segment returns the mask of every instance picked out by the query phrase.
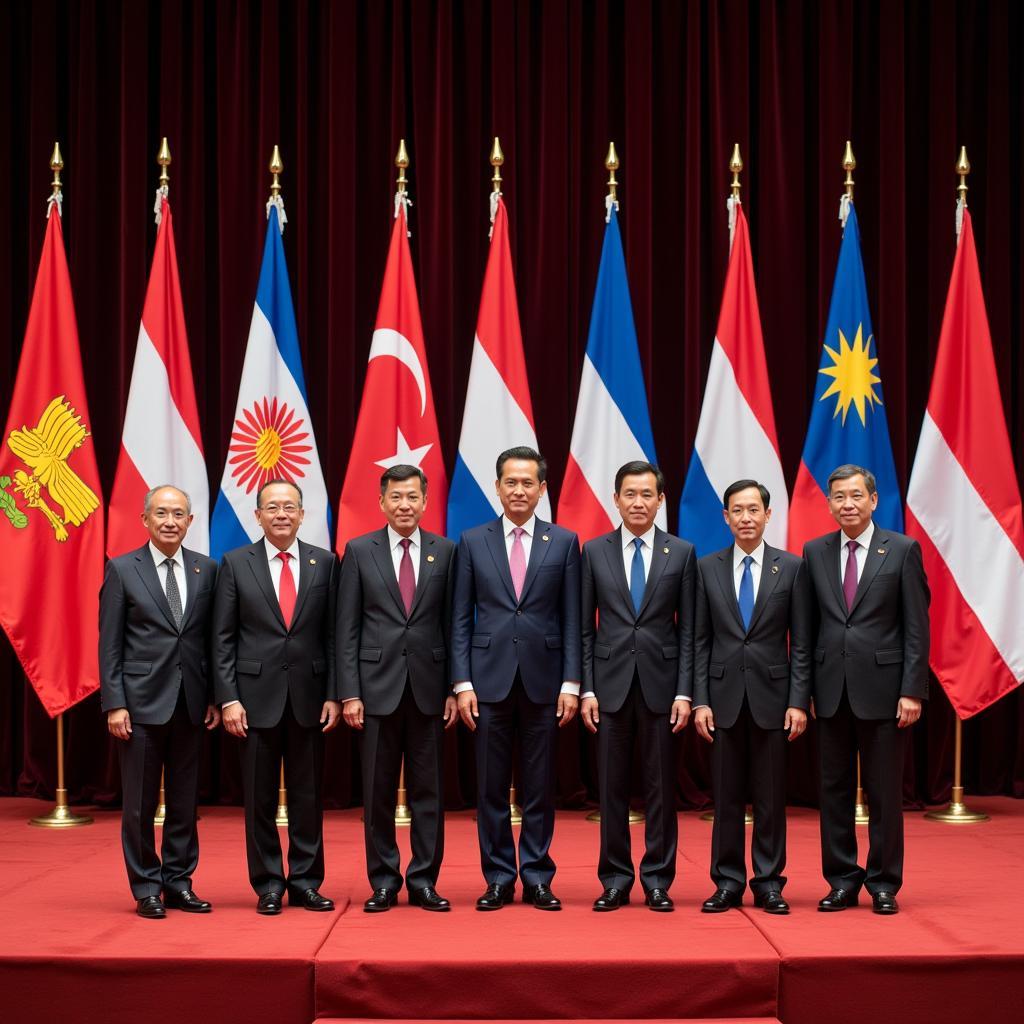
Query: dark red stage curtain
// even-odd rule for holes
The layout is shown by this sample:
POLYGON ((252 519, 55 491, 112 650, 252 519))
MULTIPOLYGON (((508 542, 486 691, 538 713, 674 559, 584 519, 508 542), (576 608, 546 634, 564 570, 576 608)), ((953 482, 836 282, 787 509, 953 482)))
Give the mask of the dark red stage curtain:
MULTIPOLYGON (((746 164, 743 179, 784 466, 792 482, 800 457, 840 236, 837 216, 843 145, 851 137, 858 159, 856 199, 897 467, 905 486, 924 407, 954 246, 955 157, 965 143, 974 166, 969 193, 1017 469, 1024 459, 1021 329, 1024 301, 1020 172, 1024 113, 1024 8, 1011 2, 611 2, 607 0, 322 2, 20 1, 6 5, 0 53, 5 244, 0 245, 0 402, 10 395, 44 223, 48 153, 59 138, 66 157, 65 227, 98 457, 107 493, 113 477, 154 228, 152 210, 159 136, 168 135, 174 159, 170 172, 186 316, 211 483, 220 478, 258 274, 271 148, 281 144, 289 225, 285 234, 313 416, 331 495, 340 491, 358 405, 392 216, 393 156, 402 135, 411 153, 412 242, 441 435, 451 467, 460 423, 487 238, 488 151, 492 134, 500 134, 524 337, 538 430, 557 487, 565 464, 602 234, 605 149, 613 138, 621 157, 621 220, 660 461, 668 481, 672 523, 697 423, 726 261, 727 160, 738 141, 746 164)), ((0 654, 0 793, 51 793, 54 733, 6 647, 0 654)), ((1014 694, 966 726, 966 780, 973 791, 1024 796, 1024 703, 1014 694)), ((70 714, 68 777, 75 800, 116 800, 116 762, 94 697, 70 714)), ((949 793, 953 716, 937 693, 908 757, 907 798, 935 802, 949 793)), ((560 798, 573 804, 594 793, 592 754, 573 729, 563 738, 560 798)), ((328 797, 337 806, 359 799, 354 744, 342 729, 330 739, 328 797)), ((238 799, 237 750, 219 737, 209 744, 204 800, 238 799)), ((688 807, 708 798, 707 753, 690 730, 681 751, 679 796, 688 807)), ((465 734, 450 737, 448 801, 456 806, 474 795, 470 745, 465 734)), ((813 734, 793 748, 790 796, 804 803, 815 799, 813 734)))

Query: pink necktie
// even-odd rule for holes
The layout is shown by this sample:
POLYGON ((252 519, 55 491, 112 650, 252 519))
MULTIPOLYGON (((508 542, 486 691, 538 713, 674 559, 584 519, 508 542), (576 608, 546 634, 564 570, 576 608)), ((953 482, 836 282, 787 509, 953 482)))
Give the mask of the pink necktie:
POLYGON ((416 587, 414 571, 409 551, 411 541, 408 537, 400 540, 400 545, 403 549, 399 567, 398 580, 399 588, 407 615, 411 612, 416 587))
POLYGON ((858 586, 856 552, 858 545, 856 541, 847 541, 848 555, 843 582, 843 589, 848 612, 852 609, 858 586))
POLYGON ((521 596, 526 574, 526 564, 525 551, 522 541, 522 537, 525 532, 523 527, 514 527, 513 532, 514 537, 509 557, 510 569, 517 602, 521 596))
POLYGON ((276 557, 281 560, 282 564, 279 586, 279 602, 286 628, 290 628, 296 602, 296 590, 294 577, 289 565, 291 554, 284 552, 279 552, 276 557))

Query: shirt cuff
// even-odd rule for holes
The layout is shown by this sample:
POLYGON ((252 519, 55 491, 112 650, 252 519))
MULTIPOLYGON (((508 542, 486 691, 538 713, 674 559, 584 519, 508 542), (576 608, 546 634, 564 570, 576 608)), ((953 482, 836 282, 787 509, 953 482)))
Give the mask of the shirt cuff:
POLYGON ((587 699, 592 698, 596 699, 596 692, 591 690, 581 694, 581 699, 587 699))
MULTIPOLYGON (((705 704, 703 705, 698 705, 692 708, 693 711, 698 710, 704 708, 710 708, 710 705, 705 704)), ((679 698, 682 699, 686 699, 684 698, 679 698)))
POLYGON ((361 697, 349 697, 341 699, 340 703, 344 704, 350 702, 354 700, 361 700, 361 697))
POLYGON ((463 692, 471 692, 474 688, 471 681, 462 681, 454 684, 452 690, 453 694, 457 695, 463 692))
POLYGON ((577 682, 564 681, 561 687, 560 693, 572 695, 578 697, 580 693, 581 683, 577 682))
POLYGON ((677 694, 674 698, 674 700, 682 700, 692 704, 692 698, 687 696, 677 694))
POLYGON ((221 705, 221 711, 235 704, 241 703, 238 699, 225 702, 221 705))

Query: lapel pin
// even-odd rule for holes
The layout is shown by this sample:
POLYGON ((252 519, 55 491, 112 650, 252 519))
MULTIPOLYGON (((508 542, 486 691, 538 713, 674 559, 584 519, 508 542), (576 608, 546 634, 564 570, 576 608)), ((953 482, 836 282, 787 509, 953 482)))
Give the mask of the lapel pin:
POLYGON ((312 558, 310 559, 309 560, 309 564, 315 566, 316 564, 316 559, 312 558))
POLYGON ((663 553, 665 554, 669 554, 671 550, 667 546, 663 548, 663 553))
POLYGON ((542 539, 545 543, 549 541, 549 536, 545 534, 543 536, 542 534, 542 539))
POLYGON ((772 574, 776 574, 779 572, 779 568, 777 565, 773 565, 771 570, 772 574))
POLYGON ((200 574, 200 569, 197 565, 194 569, 194 571, 196 574, 200 574))
POLYGON ((427 563, 431 563, 435 560, 435 556, 431 555, 427 555, 427 563))
POLYGON ((882 548, 877 549, 877 554, 884 556, 886 553, 886 549, 882 548))

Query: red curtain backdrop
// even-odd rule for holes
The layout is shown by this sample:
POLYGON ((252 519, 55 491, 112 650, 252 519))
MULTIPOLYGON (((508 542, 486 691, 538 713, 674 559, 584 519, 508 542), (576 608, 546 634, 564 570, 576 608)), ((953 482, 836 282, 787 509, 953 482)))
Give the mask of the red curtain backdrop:
MULTIPOLYGON (((173 156, 170 178, 186 317, 210 479, 217 494, 257 280, 272 146, 282 147, 289 261, 313 418, 331 496, 339 494, 355 422, 389 234, 398 139, 409 147, 412 243, 440 430, 450 471, 457 443, 488 236, 489 147, 496 133, 507 156, 503 174, 537 429, 557 491, 568 449, 603 226, 604 153, 613 139, 621 156, 621 216, 634 308, 672 524, 695 432, 726 265, 728 158, 739 141, 746 167, 742 174, 783 463, 792 484, 805 432, 840 236, 837 214, 844 142, 852 139, 858 162, 856 199, 896 464, 905 487, 923 412, 954 248, 955 158, 964 143, 973 164, 969 190, 1005 408, 1019 473, 1024 462, 1021 325, 1024 304, 1022 168, 1024 8, 1012 2, 711 2, 368 0, 364 2, 21 1, 7 4, 0 42, 0 139, 5 140, 3 242, 0 246, 0 401, 9 401, 44 227, 50 150, 58 138, 66 159, 64 221, 96 447, 106 494, 110 494, 155 227, 152 212, 160 136, 168 136, 173 156)), ((53 795, 55 733, 5 644, 0 654, 0 793, 53 795)), ((1024 701, 1015 693, 966 725, 966 781, 972 792, 1024 794, 1024 701)), ((118 798, 117 761, 95 697, 68 714, 68 780, 73 800, 103 802, 118 798)), ((932 803, 949 797, 953 720, 946 698, 935 690, 908 757, 907 798, 932 803)), ((594 795, 592 747, 573 728, 562 739, 559 789, 565 806, 594 795)), ((209 741, 202 799, 232 803, 239 798, 236 744, 220 735, 209 741)), ((327 796, 334 806, 358 802, 358 769, 352 737, 340 728, 329 746, 327 796)), ((706 749, 689 729, 680 754, 680 805, 701 805, 709 790, 706 749)), ((449 737, 448 800, 454 807, 473 798, 474 781, 468 736, 449 737)), ((814 731, 791 749, 791 800, 814 802, 814 731)))

